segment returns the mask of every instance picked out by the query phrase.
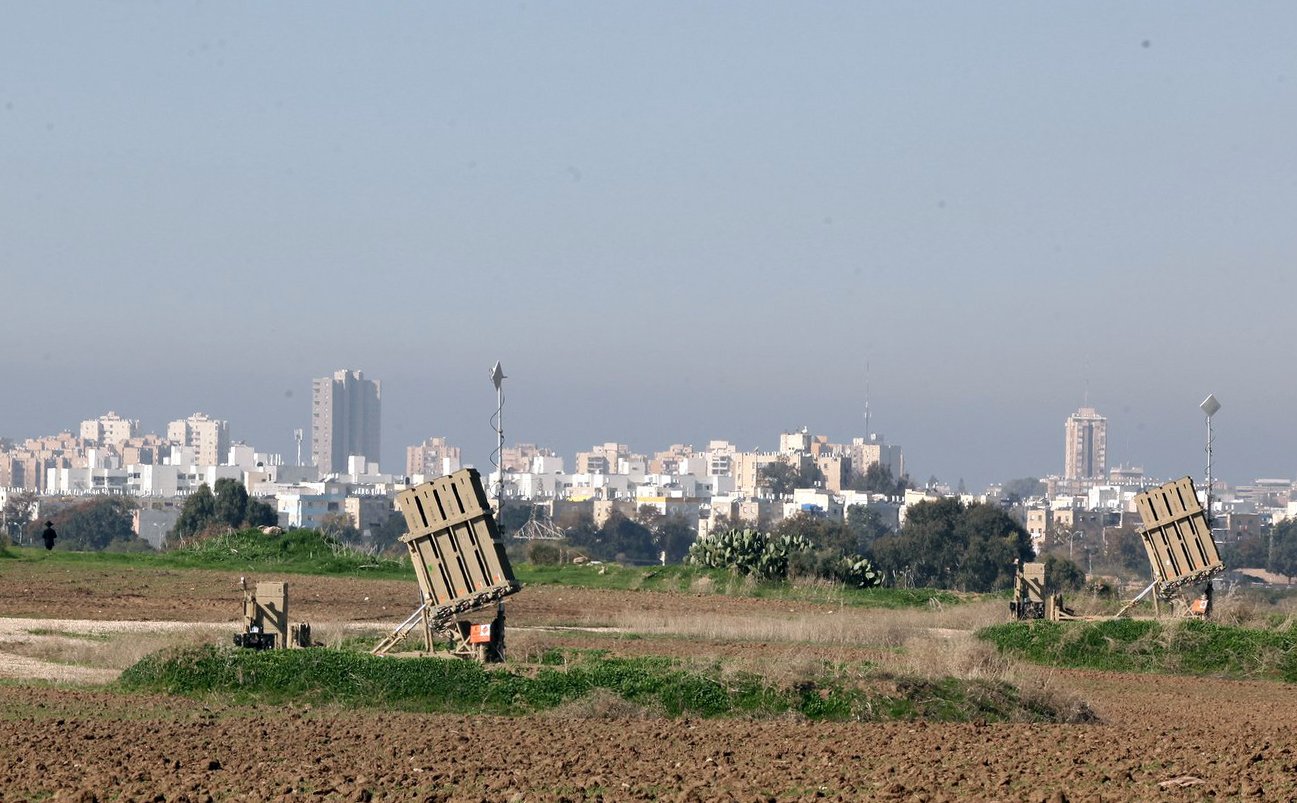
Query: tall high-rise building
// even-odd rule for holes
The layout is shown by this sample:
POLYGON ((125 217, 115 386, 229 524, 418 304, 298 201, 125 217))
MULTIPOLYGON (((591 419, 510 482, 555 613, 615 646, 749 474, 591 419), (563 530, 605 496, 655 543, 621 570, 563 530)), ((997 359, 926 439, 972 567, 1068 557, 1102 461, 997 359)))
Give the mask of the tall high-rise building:
POLYGON ((167 429, 167 439, 178 446, 194 448, 197 462, 201 465, 221 465, 227 462, 229 445, 228 422, 211 418, 204 413, 198 412, 185 419, 169 422, 167 429))
POLYGON ((1106 435, 1107 420, 1091 407, 1082 407, 1068 418, 1065 424, 1065 458, 1064 479, 1079 479, 1102 478, 1107 475, 1106 435))
POLYGON ((376 380, 365 380, 361 371, 340 370, 328 377, 313 380, 311 440, 312 460, 322 474, 347 472, 349 456, 363 455, 369 463, 380 463, 381 383, 376 380))
POLYGON ((82 421, 80 427, 80 437, 85 440, 93 441, 99 445, 116 445, 137 436, 139 428, 139 420, 124 419, 114 412, 111 411, 99 418, 82 421))

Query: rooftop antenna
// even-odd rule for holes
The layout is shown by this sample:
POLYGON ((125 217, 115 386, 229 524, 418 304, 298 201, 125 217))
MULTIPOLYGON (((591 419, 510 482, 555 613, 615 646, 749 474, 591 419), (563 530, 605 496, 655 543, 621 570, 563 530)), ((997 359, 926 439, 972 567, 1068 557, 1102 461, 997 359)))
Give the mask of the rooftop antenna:
POLYGON ((864 411, 865 425, 865 436, 867 441, 872 440, 871 420, 870 399, 870 364, 867 360, 866 367, 866 386, 864 411))
POLYGON ((297 461, 297 466, 302 466, 302 445, 304 434, 303 429, 299 428, 294 430, 294 438, 296 443, 297 461))
POLYGON ((1212 523, 1213 461, 1213 442, 1214 438, 1212 426, 1212 419, 1215 413, 1221 409, 1221 404, 1212 393, 1199 405, 1206 416, 1206 427, 1207 431, 1205 451, 1207 455, 1206 472, 1206 519, 1209 531, 1212 523))
POLYGON ((497 483, 495 488, 496 516, 498 522, 501 518, 503 505, 503 492, 504 488, 502 460, 503 456, 504 434, 502 421, 503 395, 503 381, 506 377, 503 372, 501 363, 497 361, 491 370, 490 376, 497 393, 497 409, 492 419, 492 426, 497 435, 497 447, 491 457, 491 461, 497 470, 497 483))

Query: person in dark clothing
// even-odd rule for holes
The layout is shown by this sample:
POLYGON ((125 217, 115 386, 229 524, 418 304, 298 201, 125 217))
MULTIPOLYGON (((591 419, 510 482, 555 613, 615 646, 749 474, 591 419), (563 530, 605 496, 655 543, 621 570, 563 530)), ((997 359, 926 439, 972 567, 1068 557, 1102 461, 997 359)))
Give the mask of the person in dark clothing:
POLYGON ((51 550, 53 549, 55 540, 57 535, 53 527, 52 521, 47 521, 42 536, 46 549, 51 550))

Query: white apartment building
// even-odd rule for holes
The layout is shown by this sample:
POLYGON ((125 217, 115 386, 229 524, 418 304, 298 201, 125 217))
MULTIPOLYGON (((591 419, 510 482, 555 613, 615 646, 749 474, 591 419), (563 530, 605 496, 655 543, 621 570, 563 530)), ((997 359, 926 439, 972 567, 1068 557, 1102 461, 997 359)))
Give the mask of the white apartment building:
POLYGON ((119 446, 124 442, 137 436, 140 425, 139 420, 124 419, 115 412, 111 411, 97 418, 82 421, 80 425, 80 437, 85 440, 92 441, 101 446, 119 446))
POLYGON ((297 528, 318 529, 324 525, 327 516, 345 513, 346 495, 341 493, 312 492, 303 488, 296 491, 276 495, 275 500, 279 526, 286 529, 297 528))
POLYGON ((841 498, 822 489, 800 488, 793 491, 791 501, 783 503, 783 512, 785 518, 803 513, 824 517, 833 520, 843 520, 845 509, 841 498))
POLYGON ((46 470, 46 478, 45 493, 77 495, 86 494, 128 494, 127 468, 66 467, 51 467, 46 470))
POLYGON ((271 469, 283 465, 283 458, 281 454, 257 452, 253 446, 240 442, 236 442, 231 444, 223 464, 237 466, 248 472, 271 469))
POLYGON ((245 479, 243 471, 236 466, 131 464, 120 468, 99 468, 93 467, 71 468, 51 468, 47 470, 47 494, 117 493, 135 496, 156 497, 186 496, 205 483, 212 489, 218 479, 233 479, 243 483, 245 479))
POLYGON ((180 447, 192 447, 194 451, 194 462, 205 465, 220 465, 229 453, 229 441, 228 422, 211 418, 206 413, 197 412, 187 418, 169 422, 167 429, 167 439, 180 447))
MULTIPOLYGON (((506 499, 567 499, 573 486, 571 475, 557 471, 548 473, 534 472, 506 473, 503 492, 506 499)), ((489 495, 493 493, 499 478, 499 471, 493 471, 487 478, 486 487, 489 495)))
POLYGON ((567 498, 574 501, 583 501, 595 499, 609 500, 633 498, 631 477, 624 475, 596 473, 592 474, 570 474, 571 483, 567 498))

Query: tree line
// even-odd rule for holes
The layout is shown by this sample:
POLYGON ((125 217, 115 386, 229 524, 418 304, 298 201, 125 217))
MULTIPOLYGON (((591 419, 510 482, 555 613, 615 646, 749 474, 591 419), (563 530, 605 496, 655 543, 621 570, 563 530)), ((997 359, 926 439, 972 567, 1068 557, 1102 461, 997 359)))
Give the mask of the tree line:
MULTIPOLYGON (((74 551, 139 551, 152 549, 149 543, 134 534, 134 513, 139 507, 139 501, 130 496, 108 495, 74 499, 44 499, 31 492, 10 495, 0 512, 0 521, 3 525, 3 538, 11 543, 19 541, 33 543, 39 539, 45 521, 50 521, 58 534, 57 548, 74 551), (39 509, 40 515, 32 518, 39 509)), ((278 517, 274 507, 250 496, 241 481, 225 478, 216 481, 214 492, 205 482, 186 498, 168 540, 173 541, 213 531, 275 525, 278 517)))

